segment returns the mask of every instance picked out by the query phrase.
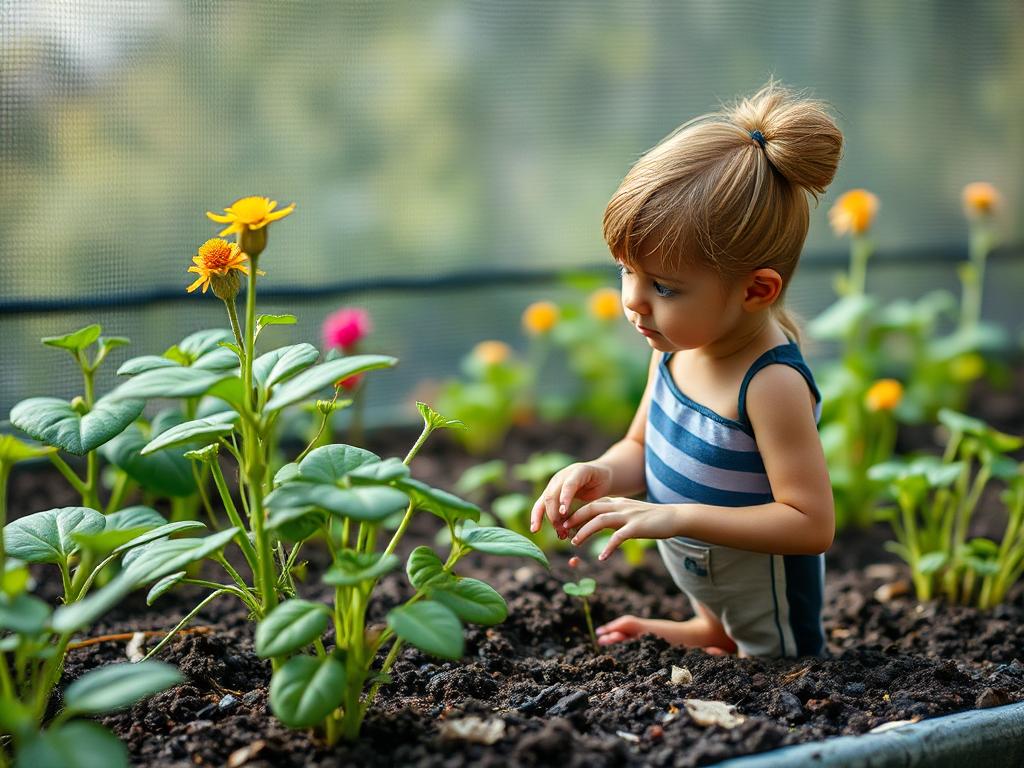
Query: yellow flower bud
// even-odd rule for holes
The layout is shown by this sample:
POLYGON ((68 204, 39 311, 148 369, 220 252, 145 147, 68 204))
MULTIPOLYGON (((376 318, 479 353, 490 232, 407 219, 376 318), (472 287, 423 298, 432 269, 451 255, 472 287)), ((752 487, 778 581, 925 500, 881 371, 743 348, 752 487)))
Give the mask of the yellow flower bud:
POLYGON ((614 320, 622 315, 622 309, 619 291, 611 288, 602 288, 592 293, 588 300, 588 309, 593 316, 601 320, 614 320))
POLYGON ((976 218, 991 215, 1001 204, 1001 196, 992 184, 985 182, 974 182, 965 186, 962 192, 962 202, 965 215, 969 218, 976 218))
POLYGON ((838 198, 828 213, 830 223, 836 235, 841 236, 848 234, 858 235, 867 232, 870 228, 879 207, 878 197, 864 189, 854 189, 845 193, 838 198))
POLYGON ((494 340, 489 340, 478 343, 473 349, 472 354, 475 358, 485 365, 491 366, 500 364, 508 360, 511 355, 511 350, 509 346, 503 342, 494 340))
POLYGON ((903 385, 895 379, 880 379, 871 386, 865 396, 865 402, 867 409, 874 412, 881 411, 890 411, 897 407, 903 397, 903 385))
POLYGON ((528 306, 521 317, 524 330, 529 334, 535 336, 542 335, 550 331, 558 322, 560 313, 558 308, 554 303, 546 301, 539 301, 528 306))

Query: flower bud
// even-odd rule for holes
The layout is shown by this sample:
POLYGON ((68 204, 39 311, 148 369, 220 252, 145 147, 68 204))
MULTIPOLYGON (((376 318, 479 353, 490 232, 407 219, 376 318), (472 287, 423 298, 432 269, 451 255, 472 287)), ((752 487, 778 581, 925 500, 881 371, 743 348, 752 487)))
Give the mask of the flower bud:
POLYGON ((229 270, 226 274, 222 275, 214 273, 210 274, 210 283, 213 293, 219 298, 225 301, 233 301, 239 293, 241 285, 238 270, 229 270))
POLYGON ((263 251, 267 245, 268 231, 268 227, 264 226, 257 229, 253 229, 244 225, 239 235, 238 243, 242 252, 248 255, 253 264, 255 265, 256 259, 263 251))
POLYGON ((83 397, 79 396, 75 396, 71 401, 70 405, 73 411, 74 411, 80 415, 84 415, 88 413, 89 409, 83 397))

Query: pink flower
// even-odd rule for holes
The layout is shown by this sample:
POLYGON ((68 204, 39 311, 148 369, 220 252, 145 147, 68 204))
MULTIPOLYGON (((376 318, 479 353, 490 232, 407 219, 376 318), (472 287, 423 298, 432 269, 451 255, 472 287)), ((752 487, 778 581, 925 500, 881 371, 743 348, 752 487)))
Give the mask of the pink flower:
POLYGON ((348 350, 372 331, 372 325, 369 314, 365 310, 356 308, 343 308, 331 314, 325 319, 322 325, 322 334, 325 347, 348 350))
POLYGON ((357 388, 361 381, 363 374, 356 374, 337 382, 337 385, 347 391, 351 391, 357 388))

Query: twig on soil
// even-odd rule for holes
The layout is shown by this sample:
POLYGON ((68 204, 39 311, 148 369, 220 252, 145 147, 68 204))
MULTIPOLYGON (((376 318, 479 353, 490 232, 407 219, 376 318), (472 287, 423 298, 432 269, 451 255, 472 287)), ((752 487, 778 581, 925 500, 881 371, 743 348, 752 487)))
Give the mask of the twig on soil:
MULTIPOLYGON (((80 641, 69 643, 67 647, 68 651, 99 644, 105 642, 123 642, 130 641, 137 633, 132 632, 128 633, 122 633, 105 635, 80 641)), ((177 634, 196 633, 207 633, 212 631, 212 628, 207 626, 199 626, 180 630, 177 634)), ((163 631, 146 631, 141 633, 147 637, 158 636, 162 636, 166 633, 163 631)))
POLYGON ((803 667, 785 674, 780 677, 780 681, 784 684, 788 684, 797 680, 804 676, 812 668, 809 666, 803 667))

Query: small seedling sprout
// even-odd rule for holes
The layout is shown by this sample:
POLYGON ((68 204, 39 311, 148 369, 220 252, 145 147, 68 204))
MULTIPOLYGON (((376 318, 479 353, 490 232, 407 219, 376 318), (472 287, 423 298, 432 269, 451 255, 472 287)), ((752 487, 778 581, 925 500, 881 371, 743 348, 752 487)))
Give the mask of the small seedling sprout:
POLYGON ((589 606, 588 597, 594 593, 596 587, 596 583, 594 579, 589 577, 585 577, 576 582, 570 582, 563 584, 563 589, 567 594, 578 597, 581 600, 589 634, 595 653, 599 649, 596 636, 594 629, 589 606))

